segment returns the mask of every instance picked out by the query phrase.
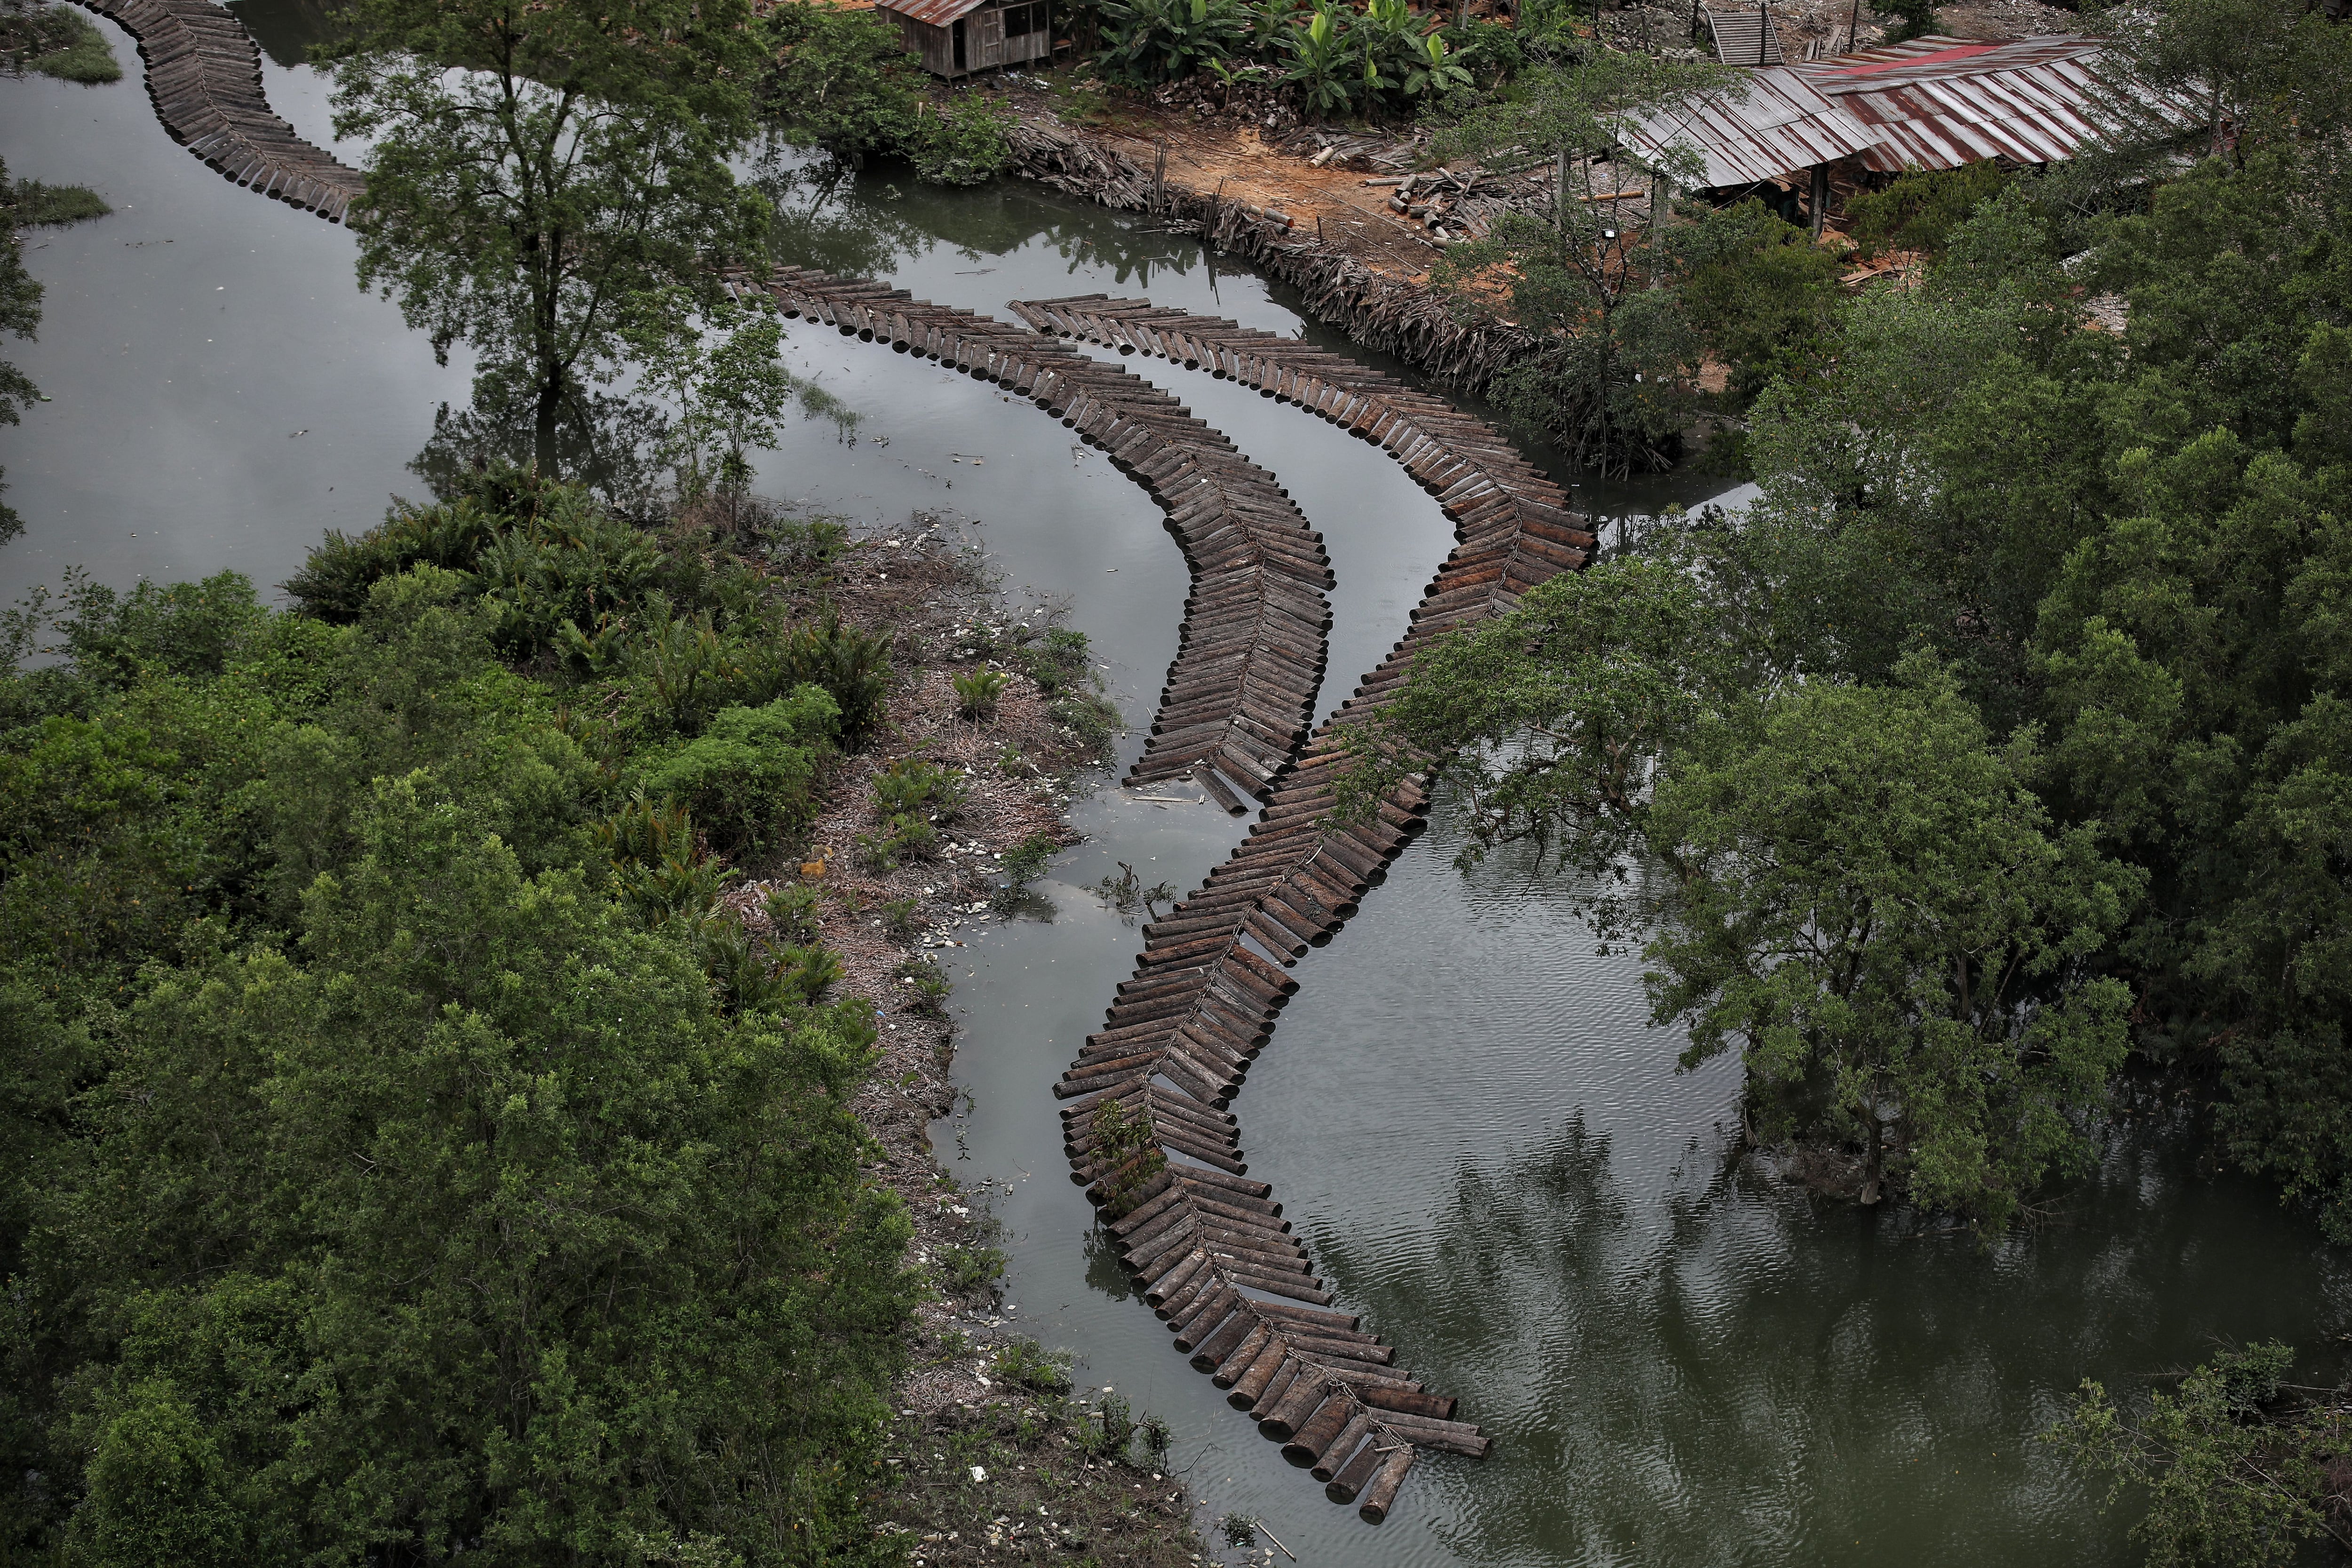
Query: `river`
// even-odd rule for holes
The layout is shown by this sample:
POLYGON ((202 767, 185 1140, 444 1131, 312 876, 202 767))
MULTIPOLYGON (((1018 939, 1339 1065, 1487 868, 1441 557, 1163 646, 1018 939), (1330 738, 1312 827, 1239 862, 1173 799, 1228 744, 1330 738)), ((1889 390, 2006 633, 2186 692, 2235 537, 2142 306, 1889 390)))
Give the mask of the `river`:
MULTIPOLYGON (((2277 1336, 2305 1347, 2306 1374, 2352 1317, 2344 1262, 2259 1184, 2201 1171, 2182 1113, 2151 1106, 2112 1134, 2096 1174, 2057 1194, 2047 1223, 1984 1251, 1962 1234, 1811 1198, 1724 1162, 1737 1074, 1727 1063, 1677 1076, 1678 1036, 1649 1027, 1634 961, 1598 954, 1549 887, 1516 864, 1458 874, 1442 814, 1334 942, 1298 963, 1299 992, 1236 1103, 1254 1175, 1271 1181, 1338 1295, 1498 1440, 1486 1464, 1433 1457, 1380 1529, 1331 1504, 1180 1357, 1093 1239, 1088 1205, 1066 1176, 1050 1087, 1130 969, 1140 937, 1088 889, 1120 862, 1185 889, 1223 856, 1243 827, 1211 807, 1160 805, 1104 786, 1076 808, 1086 838, 1042 883, 1058 915, 984 931, 956 973, 961 1106, 936 1133, 942 1160, 990 1199, 1007 1233, 1006 1313, 1176 1430, 1174 1457, 1205 1511, 1254 1513, 1308 1564, 2127 1563, 2127 1520, 2034 1440, 2085 1374, 2122 1391, 2226 1342, 2277 1336)), ((27 264, 48 289, 40 339, 14 356, 53 399, 0 435, 0 460, 27 534, 0 552, 0 595, 82 568, 108 584, 239 569, 266 585, 285 578, 323 529, 370 526, 393 493, 424 493, 408 465, 468 390, 462 352, 443 366, 392 304, 356 290, 348 232, 231 186, 163 136, 141 89, 129 38, 102 22, 129 75, 99 89, 34 78, 0 84, 0 147, 14 175, 93 184, 119 209, 110 219, 28 237, 27 264)), ((1142 720, 1173 652, 1186 572, 1142 491, 1026 403, 935 365, 793 322, 790 361, 861 415, 853 432, 803 420, 757 460, 763 491, 864 523, 947 517, 1025 594, 1067 606, 1131 721, 1142 720)), ((943 193, 877 169, 811 206, 800 185, 785 260, 883 273, 919 296, 1003 315, 1007 300, 1096 291, 1136 295, 1356 351, 1299 318, 1286 291, 1140 222, 1015 185, 943 193)), ((1383 456, 1299 411, 1172 364, 1127 359, 1277 475, 1326 539, 1338 578, 1325 712, 1385 653, 1452 537, 1435 505, 1383 456)), ((297 0, 242 6, 266 45, 270 101, 312 140, 329 142, 325 84, 298 60, 315 17, 297 0)), ((1720 488, 1685 478, 1580 492, 1597 510, 1636 510, 1720 488)))

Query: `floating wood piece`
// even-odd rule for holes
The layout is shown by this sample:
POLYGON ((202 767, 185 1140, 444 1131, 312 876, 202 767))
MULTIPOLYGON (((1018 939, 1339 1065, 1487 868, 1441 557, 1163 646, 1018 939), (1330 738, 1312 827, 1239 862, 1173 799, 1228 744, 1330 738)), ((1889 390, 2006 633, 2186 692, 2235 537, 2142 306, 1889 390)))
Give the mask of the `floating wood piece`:
POLYGON ((915 300, 904 290, 787 266, 756 283, 747 272, 729 275, 733 287, 763 290, 792 314, 833 324, 845 333, 919 353, 1025 395, 1103 450, 1161 507, 1193 574, 1184 620, 1150 738, 1124 782, 1134 784, 1194 775, 1223 804, 1236 806, 1210 763, 1260 800, 1307 734, 1325 665, 1331 570, 1322 542, 1275 479, 1171 396, 1127 372, 1018 326, 915 300))
POLYGON ((1259 819, 1241 847, 1167 917, 1146 926, 1137 970, 1059 1085, 1075 1176, 1105 1208, 1154 1310, 1169 1319, 1178 1342, 1288 1454, 1373 1523, 1387 1516, 1418 1447, 1483 1458, 1491 1439, 1393 1365, 1394 1352, 1329 1307, 1308 1257, 1261 1186, 1254 1198, 1222 1185, 1242 1163, 1237 1127, 1225 1110, 1293 989, 1280 972, 1310 946, 1329 940, 1424 823, 1426 775, 1402 780, 1367 819, 1342 826, 1330 821, 1336 783, 1355 760, 1344 735, 1396 697, 1423 649, 1450 631, 1507 611, 1536 584, 1586 564, 1594 539, 1563 491, 1518 457, 1493 428, 1349 359, 1224 321, 1100 296, 1014 303, 1013 310, 1036 330, 1171 359, 1303 406, 1386 448, 1434 497, 1456 527, 1458 544, 1423 595, 1406 637, 1267 786, 1259 819), (1127 1149, 1139 1137, 1159 1154, 1158 1163, 1108 1156, 1094 1128, 1114 1103, 1127 1149))
POLYGON ((130 31, 145 63, 147 89, 166 132, 230 180, 336 223, 341 222, 364 188, 364 176, 296 134, 291 125, 272 112, 263 93, 259 50, 241 20, 211 0, 79 0, 86 7, 130 31))

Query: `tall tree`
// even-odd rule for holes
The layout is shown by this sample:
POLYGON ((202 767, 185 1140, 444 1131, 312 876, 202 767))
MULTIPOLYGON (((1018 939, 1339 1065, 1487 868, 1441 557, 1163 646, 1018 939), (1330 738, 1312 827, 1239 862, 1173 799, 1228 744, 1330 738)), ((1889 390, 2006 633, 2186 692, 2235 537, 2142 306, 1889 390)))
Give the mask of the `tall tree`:
POLYGON ((754 133, 752 81, 762 62, 747 0, 361 0, 350 40, 337 47, 337 135, 372 138, 367 192, 352 220, 361 234, 360 282, 398 298, 408 321, 429 332, 439 354, 462 339, 478 351, 477 403, 528 411, 541 469, 557 470, 560 425, 588 386, 611 379, 634 302, 666 287, 715 299, 714 261, 755 254, 769 215, 765 199, 734 181, 728 161, 754 133))

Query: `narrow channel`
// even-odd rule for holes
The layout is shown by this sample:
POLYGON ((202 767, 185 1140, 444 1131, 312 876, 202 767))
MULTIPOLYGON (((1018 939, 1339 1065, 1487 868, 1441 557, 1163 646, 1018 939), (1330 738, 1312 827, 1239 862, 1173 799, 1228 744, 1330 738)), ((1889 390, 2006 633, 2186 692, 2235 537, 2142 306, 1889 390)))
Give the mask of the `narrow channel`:
MULTIPOLYGON (((1677 1037, 1650 1028, 1635 957, 1600 953, 1528 867, 1496 862, 1464 877, 1442 813, 1337 941, 1297 964, 1302 988, 1235 1105, 1254 1174, 1271 1181, 1339 1298, 1498 1439, 1489 1462, 1433 1459, 1378 1531, 1331 1505, 1179 1357, 1104 1249, 1063 1161, 1052 1084, 1130 969, 1140 937, 1091 889, 1121 865, 1186 891, 1243 832, 1214 807, 1139 798, 1106 784, 1076 807, 1083 843, 1051 872, 1055 920, 982 927, 958 966, 960 1112, 936 1129, 941 1161, 989 1197, 1007 1233, 1006 1314, 1177 1431, 1173 1458, 1208 1514, 1255 1513, 1306 1563, 2115 1563, 2132 1560, 2122 1522, 2033 1438, 2084 1374, 2120 1384, 2234 1341, 2276 1336, 2315 1352, 2351 1326, 2352 1279, 2262 1187, 2199 1171, 2187 1131, 2158 1106, 2126 1122, 2047 1223, 1984 1251, 1964 1235, 1808 1197, 1725 1164, 1736 1078, 1727 1064, 1676 1076, 1677 1037)), ((48 289, 41 337, 18 358, 51 398, 0 442, 25 536, 0 552, 0 593, 13 596, 78 564, 109 584, 236 569, 275 584, 329 526, 356 531, 422 482, 406 468, 469 381, 461 351, 444 366, 391 304, 354 289, 348 232, 228 185, 156 128, 128 37, 104 23, 130 77, 94 90, 33 77, 0 92, 0 137, 13 174, 99 188, 118 216, 33 239, 26 259, 48 289)), ((950 521, 1034 602, 1066 605, 1131 721, 1143 721, 1174 647, 1186 570, 1143 492, 1033 407, 965 376, 797 322, 790 358, 863 416, 852 432, 804 420, 759 461, 762 489, 814 511, 896 523, 919 511, 950 521)), ((885 275, 919 296, 1006 316, 1005 300, 1092 291, 1138 296, 1358 352, 1300 320, 1285 291, 1139 222, 1013 184, 942 193, 875 169, 798 223, 789 261, 885 275)), ((1387 651, 1452 534, 1434 505, 1380 452, 1234 384, 1137 355, 1123 363, 1178 396, 1279 478, 1326 538, 1339 582, 1321 714, 1387 651)), ((295 60, 316 15, 296 0, 249 1, 274 107, 325 146, 324 83, 295 60)), ((1700 501, 1720 484, 1674 475, 1645 486, 1585 489, 1597 510, 1700 501)))

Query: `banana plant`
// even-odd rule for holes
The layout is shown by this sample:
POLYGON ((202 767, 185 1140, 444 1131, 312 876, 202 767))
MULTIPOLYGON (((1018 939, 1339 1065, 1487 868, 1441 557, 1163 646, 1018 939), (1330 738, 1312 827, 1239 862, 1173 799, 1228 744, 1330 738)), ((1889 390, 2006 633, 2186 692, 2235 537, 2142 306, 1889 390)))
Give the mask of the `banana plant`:
POLYGON ((1472 72, 1454 61, 1444 37, 1433 33, 1423 38, 1413 64, 1405 74, 1403 88, 1407 96, 1441 99, 1473 85, 1472 72))
POLYGON ((1296 61, 1284 80, 1299 89, 1303 104, 1310 116, 1317 118, 1349 108, 1357 88, 1349 57, 1354 52, 1329 0, 1318 0, 1312 16, 1304 26, 1295 26, 1286 43, 1296 61))

